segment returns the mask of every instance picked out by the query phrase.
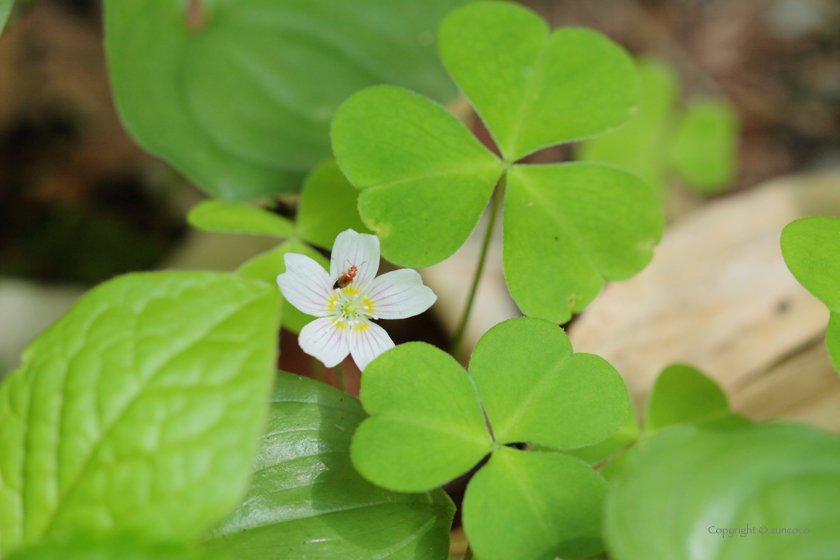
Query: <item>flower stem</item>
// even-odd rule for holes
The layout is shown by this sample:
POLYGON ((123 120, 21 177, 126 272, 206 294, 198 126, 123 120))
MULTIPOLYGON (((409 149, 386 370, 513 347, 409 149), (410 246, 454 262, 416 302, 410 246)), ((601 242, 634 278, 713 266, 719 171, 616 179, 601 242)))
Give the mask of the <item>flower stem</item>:
POLYGON ((342 365, 340 362, 339 364, 335 366, 334 373, 335 377, 338 387, 341 391, 346 392, 345 382, 343 374, 342 365))
POLYGON ((481 250, 480 256, 465 310, 454 336, 451 348, 451 353, 456 359, 461 347, 469 317, 471 312, 480 278, 482 273, 495 224, 498 211, 504 197, 504 193, 506 184, 506 173, 504 173, 499 180, 494 193, 487 228, 481 250))

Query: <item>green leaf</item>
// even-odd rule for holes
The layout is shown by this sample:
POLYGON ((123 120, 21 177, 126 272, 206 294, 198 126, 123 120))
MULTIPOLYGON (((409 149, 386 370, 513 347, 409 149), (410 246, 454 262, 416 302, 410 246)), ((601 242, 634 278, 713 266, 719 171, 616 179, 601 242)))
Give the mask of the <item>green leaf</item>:
POLYGON ((476 557, 482 560, 507 560, 515 558, 521 560, 557 558, 571 559, 588 558, 604 549, 600 539, 601 511, 607 485, 603 478, 581 460, 557 453, 522 452, 502 446, 494 452, 489 462, 471 480, 466 492, 463 508, 464 527, 476 557))
MULTIPOLYGON (((640 436, 639 426, 631 403, 628 415, 621 427, 611 436, 605 440, 596 444, 575 449, 567 450, 564 452, 581 459, 590 464, 600 463, 615 455, 624 448, 637 441, 640 436)), ((611 459, 611 463, 616 459, 611 459)))
POLYGON ((360 425, 353 440, 352 455, 353 464, 364 477, 380 486, 398 491, 423 491, 437 487, 467 471, 492 450, 493 445, 472 380, 463 369, 451 356, 428 344, 418 342, 401 345, 382 354, 367 367, 362 380, 361 397, 365 410, 372 416, 360 425))
POLYGON ((113 538, 101 541, 95 540, 81 540, 77 538, 68 542, 46 542, 12 555, 8 560, 215 560, 220 560, 215 556, 209 556, 194 549, 164 544, 142 544, 133 540, 113 538))
POLYGON ((664 177, 667 160, 667 144, 670 134, 670 126, 679 89, 678 79, 671 67, 663 61, 650 57, 644 57, 636 61, 642 87, 642 95, 637 115, 625 126, 609 134, 588 141, 582 144, 577 154, 578 160, 611 163, 637 173, 658 195, 664 192, 664 177))
POLYGON ((544 147, 589 137, 619 126, 629 119, 639 97, 638 80, 632 59, 622 48, 596 32, 578 28, 567 28, 550 33, 546 23, 539 15, 512 3, 482 2, 461 8, 448 15, 441 25, 438 36, 441 56, 450 73, 471 102, 491 133, 506 161, 512 162, 544 147))
POLYGON ((511 168, 508 175, 504 219, 504 270, 509 289, 518 306, 526 315, 544 318, 557 323, 566 322, 595 298, 607 281, 627 279, 642 270, 652 257, 652 246, 661 239, 664 223, 658 199, 646 185, 634 175, 613 167, 589 163, 549 165, 518 165, 511 168))
MULTIPOLYGON (((275 248, 256 256, 242 264, 237 271, 240 275, 261 280, 271 285, 273 289, 277 289, 277 276, 285 271, 284 255, 288 253, 297 253, 305 255, 318 262, 325 270, 329 270, 329 262, 325 257, 308 245, 297 240, 293 239, 284 242, 275 248)), ((300 311, 285 300, 281 294, 282 304, 282 323, 284 328, 296 334, 314 318, 300 311)))
POLYGON ((800 559, 827 560, 840 557, 840 534, 837 530, 840 508, 840 439, 807 426, 788 424, 750 425, 739 430, 717 430, 686 425, 667 429, 642 442, 628 454, 623 470, 612 483, 605 507, 605 538, 612 557, 618 560, 649 560, 653 558, 721 560, 779 560, 800 559), (715 530, 745 528, 766 527, 767 533, 747 533, 724 537, 715 530), (773 529, 808 529, 808 534, 773 534, 773 529))
POLYGON ((832 312, 840 312, 840 218, 820 216, 813 216, 799 219, 787 225, 781 234, 781 248, 786 264, 796 279, 811 293, 822 301, 832 312))
POLYGON ((591 354, 573 354, 571 344, 561 328, 547 321, 533 318, 516 318, 496 325, 480 339, 471 358, 470 372, 493 430, 495 441, 501 444, 528 442, 563 448, 574 448, 604 440, 619 428, 628 414, 629 400, 627 390, 619 374, 603 359, 591 354))
POLYGON ((420 494, 400 494, 377 488, 359 476, 350 462, 350 442, 354 429, 366 417, 359 402, 343 392, 307 378, 280 372, 273 395, 268 428, 255 464, 251 487, 242 505, 214 531, 204 547, 243 560, 273 558, 340 558, 344 560, 365 560, 372 558, 435 560, 446 557, 449 546, 449 532, 455 507, 442 490, 420 494))
POLYGON ((727 414, 729 410, 727 397, 720 387, 710 378, 691 366, 680 364, 674 364, 664 369, 655 381, 648 399, 645 422, 645 431, 648 436, 665 427, 686 423, 700 423, 727 414))
POLYGON ((304 183, 296 217, 298 235, 305 241, 326 249, 331 249, 338 234, 351 228, 359 233, 371 233, 361 221, 358 211, 358 192, 343 175, 335 161, 328 161, 315 168, 304 183))
POLYGON ((129 274, 97 287, 81 299, 71 311, 41 335, 23 353, 22 366, 0 385, 0 526, 2 552, 46 538, 64 538, 75 534, 132 533, 151 539, 192 540, 236 504, 247 483, 253 452, 263 425, 277 355, 277 289, 233 275, 206 273, 129 274))
POLYGON ((835 370, 840 371, 840 295, 840 218, 814 216, 800 219, 788 224, 784 229, 781 236, 781 248, 786 264, 798 282, 827 306, 831 312, 826 338, 826 345, 835 370))
POLYGON ((441 261, 452 254, 462 245, 476 225, 502 172, 501 162, 471 134, 467 128, 444 108, 425 98, 397 87, 382 86, 368 89, 356 94, 339 109, 333 121, 332 132, 333 148, 339 165, 352 184, 363 190, 359 199, 359 209, 363 222, 380 238, 383 257, 398 265, 416 267, 428 266, 441 261))
POLYGON ((198 229, 214 232, 275 236, 282 238, 290 237, 294 232, 294 223, 286 218, 260 208, 246 204, 209 200, 200 203, 191 209, 187 217, 189 224, 198 229))
POLYGON ((465 0, 433 0, 421 3, 410 0, 363 0, 339 3, 329 0, 236 0, 186 2, 171 0, 144 3, 105 0, 106 50, 112 86, 119 111, 128 130, 143 147, 172 163, 209 194, 231 200, 245 200, 297 189, 306 171, 330 155, 328 132, 330 119, 338 106, 355 91, 374 84, 389 83, 405 85, 441 101, 451 99, 456 93, 434 51, 434 32, 442 17, 465 0))
POLYGON ((14 0, 0 0, 0 33, 3 29, 13 8, 14 0))
POLYGON ((673 164, 678 172, 691 188, 704 193, 713 193, 721 191, 734 181, 737 169, 738 116, 733 107, 727 102, 720 100, 699 100, 690 103, 678 127, 670 155, 673 164))

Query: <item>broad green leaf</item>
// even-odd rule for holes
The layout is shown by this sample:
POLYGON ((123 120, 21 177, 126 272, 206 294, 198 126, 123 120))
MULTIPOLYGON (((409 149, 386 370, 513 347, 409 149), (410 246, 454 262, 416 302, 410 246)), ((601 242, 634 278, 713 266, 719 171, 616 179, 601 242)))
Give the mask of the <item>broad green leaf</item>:
POLYGON ((198 229, 215 232, 274 236, 282 238, 290 237, 294 232, 294 223, 286 218, 255 206, 241 203, 235 203, 213 200, 208 200, 200 203, 191 209, 187 217, 189 224, 198 229))
POLYGON ((680 364, 674 364, 664 369, 655 381, 648 400, 645 421, 645 431, 648 436, 665 427, 677 424, 690 423, 700 423, 728 413, 729 409, 727 397, 720 387, 710 378, 691 366, 680 364))
MULTIPOLYGON (((329 261, 317 251, 307 244, 292 238, 284 242, 273 249, 258 255, 242 264, 236 271, 244 276, 261 280, 277 289, 277 276, 285 271, 284 255, 288 253, 297 253, 305 255, 318 262, 325 270, 329 270, 329 261)), ((281 295, 282 302, 282 324, 284 328, 296 334, 314 318, 309 315, 305 314, 287 302, 281 295)))
POLYGON ((674 560, 788 560, 793 559, 828 560, 840 557, 840 452, 840 439, 806 425, 780 424, 750 425, 738 430, 720 430, 686 425, 669 428, 642 442, 628 454, 624 467, 611 486, 605 508, 605 538, 612 557, 618 560, 649 560, 656 557, 674 560), (726 528, 746 529, 748 523, 750 528, 766 528, 767 533, 752 532, 727 536, 714 532, 726 528), (808 529, 808 534, 773 534, 773 529, 808 529))
POLYGON ((786 264, 799 283, 820 300, 833 312, 840 312, 840 218, 820 216, 814 216, 796 220, 785 227, 781 236, 781 247, 786 264))
POLYGON ((658 194, 663 193, 667 158, 667 142, 670 136, 670 126, 679 89, 678 79, 671 67, 661 60, 650 57, 644 57, 636 61, 642 87, 642 94, 637 115, 625 126, 611 133, 588 141, 582 144, 577 154, 579 160, 611 163, 627 169, 637 174, 658 194))
POLYGON ((353 464, 364 477, 380 486, 398 491, 423 491, 435 488, 466 472, 493 449, 493 445, 472 380, 453 357, 426 343, 407 343, 385 352, 368 366, 362 379, 361 397, 365 410, 372 416, 360 425, 353 440, 352 451, 353 464))
POLYGON ((350 460, 350 443, 353 432, 366 415, 358 401, 345 393, 313 380, 280 371, 272 400, 268 428, 256 460, 250 489, 243 503, 228 519, 215 529, 203 547, 241 560, 283 558, 339 558, 343 560, 366 560, 372 558, 416 560, 438 560, 446 556, 449 546, 449 531, 455 507, 442 490, 419 494, 400 494, 381 489, 364 480, 354 469, 350 460))
POLYGON ((211 556, 194 549, 164 544, 142 544, 134 540, 112 538, 105 540, 81 540, 77 538, 68 542, 46 542, 13 554, 8 560, 223 560, 216 556, 211 556))
POLYGON ((338 234, 348 229, 352 229, 360 233, 371 233, 361 221, 358 211, 358 192, 344 176, 335 161, 328 161, 315 168, 306 180, 302 189, 296 217, 298 235, 305 241, 326 249, 331 249, 338 234))
POLYGON ((571 344, 562 329, 554 324, 540 319, 523 317, 506 321, 495 326, 480 339, 471 358, 470 372, 493 431, 495 441, 501 444, 528 442, 563 448, 574 448, 602 441, 614 433, 627 417, 629 406, 627 389, 619 374, 603 359, 591 354, 573 354, 571 344))
POLYGON ((509 289, 518 306, 526 315, 544 318, 557 323, 564 323, 593 300, 607 281, 627 279, 642 270, 652 257, 652 247, 661 237, 665 225, 657 196, 637 176, 613 167, 590 163, 548 165, 516 165, 508 171, 504 218, 504 270, 509 289))
POLYGON ((638 80, 632 59, 622 48, 596 32, 580 28, 567 28, 550 33, 546 22, 538 15, 513 3, 481 2, 458 9, 444 19, 438 34, 441 57, 450 73, 471 102, 493 137, 506 161, 512 162, 544 147, 589 137, 619 126, 629 119, 639 98, 638 80))
POLYGON ((737 164, 738 118, 734 108, 724 100, 696 100, 690 103, 678 127, 670 155, 673 165, 689 186, 698 191, 708 193, 715 193, 727 187, 735 178, 737 164))
POLYGON ((434 52, 434 31, 445 14, 465 0, 363 0, 341 3, 330 0, 226 0, 189 2, 166 0, 146 3, 105 0, 106 50, 112 86, 120 114, 128 130, 142 146, 172 163, 209 194, 225 199, 245 200, 297 189, 306 171, 330 155, 328 124, 337 107, 355 91, 374 84, 389 83, 405 85, 441 101, 453 98, 456 92, 434 52))
POLYGON ((278 290, 235 275, 208 273, 149 273, 123 276, 97 287, 81 299, 72 310, 41 335, 23 353, 21 367, 0 384, 0 544, 4 553, 41 539, 118 531, 153 539, 192 540, 236 504, 246 486, 254 450, 265 419, 266 406, 276 362, 278 290))
POLYGON ((600 538, 602 503, 608 487, 603 478, 580 459, 557 453, 524 452, 502 446, 494 452, 489 462, 471 480, 466 492, 463 508, 464 528, 477 558, 484 560, 529 560, 562 558, 569 559, 589 558, 603 549, 600 538))
POLYGON ((628 415, 621 427, 611 436, 605 440, 596 444, 575 449, 565 450, 564 452, 579 458, 591 464, 600 463, 608 459, 613 462, 621 450, 638 440, 640 436, 640 432, 636 416, 631 403, 628 415))
POLYGON ((796 279, 811 293, 822 301, 831 312, 826 338, 826 346, 835 369, 840 372, 840 293, 840 218, 814 216, 800 219, 788 224, 784 229, 781 236, 781 248, 786 264, 796 279))
POLYGON ((452 254, 462 245, 476 225, 502 172, 502 163, 471 134, 467 128, 444 108, 421 96, 397 87, 380 86, 357 93, 339 109, 333 121, 332 142, 338 164, 351 183, 363 191, 359 199, 359 209, 363 222, 380 238, 383 257, 398 265, 416 267, 428 266, 441 261, 452 254))
POLYGON ((13 7, 14 0, 0 0, 0 31, 1 33, 6 23, 13 7))

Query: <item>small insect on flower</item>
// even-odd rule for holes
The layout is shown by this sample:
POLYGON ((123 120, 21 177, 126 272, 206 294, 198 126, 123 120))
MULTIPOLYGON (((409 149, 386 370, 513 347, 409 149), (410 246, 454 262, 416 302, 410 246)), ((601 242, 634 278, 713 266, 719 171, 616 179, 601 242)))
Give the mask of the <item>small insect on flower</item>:
POLYGON ((401 269, 376 277, 380 256, 379 240, 376 236, 358 233, 350 228, 338 235, 333 247, 329 274, 314 260, 304 255, 290 253, 283 256, 287 271, 276 278, 285 299, 302 312, 317 317, 301 329, 299 343, 304 352, 317 358, 327 367, 334 367, 350 354, 362 372, 375 357, 395 346, 385 330, 374 322, 379 319, 399 319, 417 315, 428 309, 437 299, 432 290, 424 285, 419 274, 413 269, 401 269))
POLYGON ((347 271, 340 276, 333 285, 333 290, 337 289, 344 288, 352 282, 356 275, 358 271, 358 267, 355 265, 350 265, 347 271))

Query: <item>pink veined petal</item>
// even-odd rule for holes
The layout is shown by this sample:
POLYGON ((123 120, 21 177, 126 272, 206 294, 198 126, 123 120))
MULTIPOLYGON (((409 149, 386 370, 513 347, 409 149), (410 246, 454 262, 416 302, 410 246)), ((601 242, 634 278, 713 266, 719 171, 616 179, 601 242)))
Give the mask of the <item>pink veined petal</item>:
POLYGON ((334 367, 345 359, 350 352, 348 339, 349 329, 332 318, 320 318, 309 323, 302 328, 298 339, 301 349, 306 353, 318 359, 327 367, 334 367))
POLYGON ((352 266, 356 266, 357 270, 353 282, 354 286, 365 286, 375 277, 378 270, 380 255, 380 247, 378 238, 374 235, 360 234, 349 228, 338 235, 335 241, 331 255, 330 276, 334 283, 341 276, 349 271, 352 266))
POLYGON ((376 318, 393 319, 400 319, 417 315, 428 309, 436 301, 437 297, 429 287, 425 286, 419 273, 412 269, 400 269, 380 276, 373 281, 367 298, 371 301, 372 313, 376 318))
POLYGON ((348 328, 350 352, 359 369, 363 372, 369 363, 382 353, 394 347, 395 345, 385 330, 373 323, 365 320, 352 327, 348 328))
POLYGON ((277 277, 277 282, 285 299, 301 312, 318 317, 326 316, 330 311, 330 302, 333 297, 332 283, 326 271, 314 260, 304 255, 289 253, 284 256, 286 271, 277 277))

